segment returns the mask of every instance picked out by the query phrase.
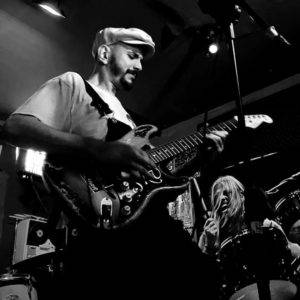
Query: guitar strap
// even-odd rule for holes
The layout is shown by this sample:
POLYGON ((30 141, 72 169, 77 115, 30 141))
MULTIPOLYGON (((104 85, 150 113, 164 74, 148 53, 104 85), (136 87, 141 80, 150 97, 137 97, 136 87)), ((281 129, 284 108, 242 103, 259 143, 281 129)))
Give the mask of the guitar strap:
MULTIPOLYGON (((107 119, 108 132, 105 139, 107 141, 112 141, 120 139, 122 137, 131 130, 131 127, 124 123, 112 117, 111 117, 107 119)), ((90 96, 92 99, 91 106, 94 106, 98 111, 101 117, 107 115, 111 114, 113 113, 106 102, 104 101, 92 87, 84 78, 83 80, 85 85, 86 91, 90 96)), ((128 118, 131 119, 131 118, 128 113, 128 118)))
POLYGON ((107 115, 112 113, 112 112, 108 105, 98 94, 87 81, 83 78, 82 78, 84 82, 86 90, 86 91, 90 96, 92 99, 91 106, 94 106, 98 111, 101 117, 102 116, 107 115))

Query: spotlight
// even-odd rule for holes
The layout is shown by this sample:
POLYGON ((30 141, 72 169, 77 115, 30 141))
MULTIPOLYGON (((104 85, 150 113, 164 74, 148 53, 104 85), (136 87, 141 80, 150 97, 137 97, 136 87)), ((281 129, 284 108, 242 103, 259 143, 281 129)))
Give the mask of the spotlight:
POLYGON ((52 15, 64 18, 66 18, 66 17, 62 11, 57 7, 50 3, 43 3, 45 2, 38 4, 38 6, 42 8, 44 10, 52 15))
POLYGON ((46 157, 46 153, 41 151, 37 151, 30 149, 25 149, 17 147, 16 148, 16 158, 17 168, 22 178, 26 178, 28 174, 32 174, 42 176, 43 172, 43 169, 46 157))
POLYGON ((220 44, 222 37, 222 29, 217 25, 206 25, 208 26, 204 26, 200 29, 199 34, 203 37, 202 41, 204 54, 208 57, 214 55, 218 52, 220 48, 220 44))
POLYGON ((61 8, 61 1, 59 0, 53 1, 55 0, 32 0, 32 3, 37 6, 50 15, 62 18, 66 18, 66 16, 62 9, 61 8))
POLYGON ((208 50, 210 54, 215 54, 219 51, 219 47, 217 43, 213 43, 209 45, 208 50))

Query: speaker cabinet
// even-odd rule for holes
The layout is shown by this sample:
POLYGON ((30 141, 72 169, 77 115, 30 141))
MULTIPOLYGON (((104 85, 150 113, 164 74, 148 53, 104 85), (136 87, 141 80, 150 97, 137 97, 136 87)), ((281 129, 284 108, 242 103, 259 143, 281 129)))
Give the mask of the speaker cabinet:
POLYGON ((47 229, 47 225, 46 221, 42 221, 39 219, 32 219, 28 218, 17 222, 15 229, 15 238, 13 258, 13 264, 17 263, 24 260, 40 255, 56 251, 55 250, 55 247, 51 242, 48 237, 47 229))

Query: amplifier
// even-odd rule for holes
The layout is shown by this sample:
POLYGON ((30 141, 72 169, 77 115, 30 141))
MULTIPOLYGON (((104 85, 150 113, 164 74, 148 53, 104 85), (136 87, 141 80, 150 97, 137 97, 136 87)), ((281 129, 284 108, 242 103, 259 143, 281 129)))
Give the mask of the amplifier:
POLYGON ((47 228, 47 223, 45 219, 37 217, 32 216, 32 217, 17 221, 15 227, 15 236, 13 258, 13 265, 21 261, 40 255, 56 251, 55 250, 55 246, 53 245, 48 237, 47 228))

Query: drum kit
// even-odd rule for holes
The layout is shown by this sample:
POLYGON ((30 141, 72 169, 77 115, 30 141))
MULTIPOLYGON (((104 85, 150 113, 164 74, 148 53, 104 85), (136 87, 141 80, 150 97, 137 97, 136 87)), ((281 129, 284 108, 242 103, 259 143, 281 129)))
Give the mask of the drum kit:
POLYGON ((233 237, 228 238, 222 242, 217 260, 219 265, 221 275, 219 289, 219 295, 221 300, 279 300, 300 299, 300 257, 293 257, 288 245, 288 241, 300 244, 300 172, 280 182, 277 186, 265 192, 274 208, 276 222, 280 224, 284 232, 274 227, 262 227, 262 231, 245 230, 233 237))

